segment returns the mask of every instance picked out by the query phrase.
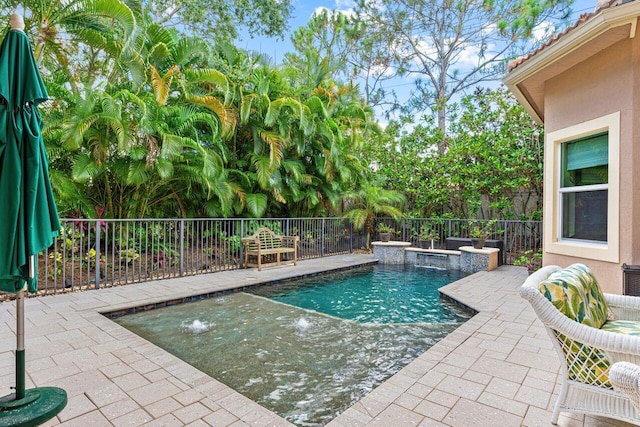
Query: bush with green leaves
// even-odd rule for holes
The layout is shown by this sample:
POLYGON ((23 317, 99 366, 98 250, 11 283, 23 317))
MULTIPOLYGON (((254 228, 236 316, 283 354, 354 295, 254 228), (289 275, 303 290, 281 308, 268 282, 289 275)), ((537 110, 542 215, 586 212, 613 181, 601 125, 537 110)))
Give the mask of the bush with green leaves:
POLYGON ((534 272, 541 267, 542 263, 542 248, 540 248, 536 251, 528 250, 522 253, 514 259, 513 264, 515 266, 523 266, 527 268, 530 273, 534 272))

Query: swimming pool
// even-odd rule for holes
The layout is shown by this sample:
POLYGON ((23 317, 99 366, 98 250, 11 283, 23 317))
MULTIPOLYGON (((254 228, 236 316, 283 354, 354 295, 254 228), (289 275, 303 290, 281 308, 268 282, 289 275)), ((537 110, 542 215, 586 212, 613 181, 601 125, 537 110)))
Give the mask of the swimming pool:
MULTIPOLYGON (((121 317, 117 322, 297 425, 306 426, 324 425, 459 326, 471 315, 453 304, 441 301, 442 309, 432 309, 445 322, 423 321, 400 321, 396 318, 384 316, 372 321, 359 314, 352 315, 358 320, 340 318, 334 313, 323 313, 285 303, 288 298, 296 299, 295 303, 310 301, 318 309, 335 305, 347 307, 347 312, 357 313, 352 304, 344 302, 348 292, 340 294, 339 289, 359 288, 369 279, 383 288, 382 275, 392 296, 383 297, 379 290, 370 292, 383 312, 401 311, 414 312, 405 304, 415 296, 419 286, 434 288, 429 298, 439 300, 436 289, 460 276, 454 273, 414 268, 376 266, 336 274, 293 282, 255 288, 252 293, 242 292, 121 317), (303 294, 315 293, 322 298, 301 298, 303 294), (398 305, 407 308, 400 310, 391 309, 389 305, 398 305)), ((367 292, 361 289, 358 293, 366 296, 367 292)))
POLYGON ((447 270, 419 267, 378 264, 374 267, 336 273, 302 280, 285 282, 271 286, 259 287, 249 292, 253 294, 264 296, 276 301, 346 319, 364 323, 428 323, 433 322, 444 323, 465 321, 467 317, 459 318, 460 309, 452 309, 451 304, 442 304, 439 295, 438 288, 468 275, 458 270, 447 270))

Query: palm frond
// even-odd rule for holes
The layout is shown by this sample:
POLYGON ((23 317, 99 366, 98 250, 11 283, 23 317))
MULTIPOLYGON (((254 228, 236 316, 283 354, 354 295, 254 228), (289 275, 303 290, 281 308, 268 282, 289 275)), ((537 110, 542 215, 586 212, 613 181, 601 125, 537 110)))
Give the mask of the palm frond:
POLYGON ((72 172, 73 179, 79 182, 86 182, 93 178, 97 177, 102 171, 102 169, 95 161, 92 157, 85 153, 77 153, 74 157, 72 172))
POLYGON ((133 185, 140 185, 146 182, 150 179, 150 175, 145 161, 140 161, 130 161, 129 167, 128 174, 126 182, 133 185))
POLYGON ((258 218, 263 216, 266 210, 267 206, 267 197, 265 194, 257 193, 250 193, 245 195, 245 199, 246 205, 248 211, 253 217, 258 218))
POLYGON ((284 154, 283 149, 285 146, 285 142, 282 137, 278 134, 274 132, 261 129, 257 131, 262 141, 266 142, 269 147, 269 154, 270 168, 277 169, 279 166, 284 154))

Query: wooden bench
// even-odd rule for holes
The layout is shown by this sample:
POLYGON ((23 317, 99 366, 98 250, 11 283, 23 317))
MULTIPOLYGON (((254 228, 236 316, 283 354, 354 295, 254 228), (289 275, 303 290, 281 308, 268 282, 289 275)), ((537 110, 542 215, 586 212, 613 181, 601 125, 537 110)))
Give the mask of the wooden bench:
POLYGON ((263 264, 263 257, 268 257, 273 258, 275 255, 275 261, 268 261, 269 264, 279 265, 283 263, 292 261, 295 266, 297 263, 297 248, 299 240, 299 236, 278 236, 273 231, 265 227, 261 227, 253 235, 242 239, 242 243, 244 247, 244 267, 258 267, 259 272, 263 264), (293 260, 282 260, 281 254, 293 254, 293 260), (249 256, 256 258, 256 262, 249 262, 249 256))

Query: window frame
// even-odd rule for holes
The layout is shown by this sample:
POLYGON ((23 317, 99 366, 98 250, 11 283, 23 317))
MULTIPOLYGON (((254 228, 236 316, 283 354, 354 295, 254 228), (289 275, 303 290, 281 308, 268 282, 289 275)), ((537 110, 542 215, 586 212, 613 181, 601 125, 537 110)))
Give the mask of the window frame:
POLYGON ((620 132, 620 111, 546 134, 545 147, 544 198, 544 251, 551 253, 612 262, 618 262, 619 258, 619 160, 620 132), (606 132, 608 136, 608 182, 604 184, 596 184, 580 186, 562 187, 563 165, 563 144, 606 132), (607 241, 601 241, 562 237, 563 208, 562 195, 569 193, 575 193, 578 188, 579 192, 588 191, 607 190, 607 241))
POLYGON ((607 179, 605 183, 591 184, 580 184, 564 186, 566 178, 570 171, 575 170, 582 170, 585 168, 570 168, 571 158, 569 157, 571 153, 571 148, 575 146, 574 152, 577 151, 579 144, 583 143, 588 144, 596 138, 601 142, 605 142, 606 150, 608 154, 609 138, 608 132, 603 132, 590 135, 586 137, 565 141, 560 144, 560 171, 558 195, 559 217, 559 226, 558 239, 563 240, 589 242, 596 244, 606 244, 606 240, 598 240, 575 237, 564 237, 565 233, 565 207, 566 209, 564 195, 572 194, 577 195, 583 193, 599 191, 607 191, 607 202, 609 185, 608 182, 608 171, 609 161, 607 157, 606 162, 599 163, 595 166, 607 164, 607 179))

